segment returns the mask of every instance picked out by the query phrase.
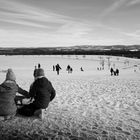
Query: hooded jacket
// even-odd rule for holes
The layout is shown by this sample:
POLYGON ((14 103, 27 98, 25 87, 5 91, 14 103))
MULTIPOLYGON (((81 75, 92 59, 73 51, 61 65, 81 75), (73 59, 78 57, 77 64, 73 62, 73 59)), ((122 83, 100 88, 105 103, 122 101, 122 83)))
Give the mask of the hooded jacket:
POLYGON ((6 81, 0 85, 0 116, 12 115, 16 114, 16 108, 17 110, 16 105, 14 99, 16 95, 16 92, 18 92, 18 87, 14 81, 10 81, 8 80, 6 81))
POLYGON ((15 102, 15 97, 17 92, 22 94, 27 97, 29 96, 27 91, 24 90, 17 85, 15 81, 14 81, 7 80, 3 82, 0 86, 0 116, 4 116, 17 114, 16 113, 17 108, 15 102))
POLYGON ((17 108, 15 102, 15 97, 17 92, 23 95, 28 98, 29 96, 28 92, 19 87, 16 83, 16 77, 12 69, 9 68, 7 71, 6 75, 6 79, 0 86, 0 116, 4 116, 17 114, 16 113, 17 108))
POLYGON ((34 98, 33 105, 34 103, 36 107, 39 108, 47 108, 49 103, 49 102, 53 100, 56 94, 54 89, 50 81, 45 77, 39 77, 41 78, 37 78, 34 82, 30 88, 29 94, 31 98, 34 98))

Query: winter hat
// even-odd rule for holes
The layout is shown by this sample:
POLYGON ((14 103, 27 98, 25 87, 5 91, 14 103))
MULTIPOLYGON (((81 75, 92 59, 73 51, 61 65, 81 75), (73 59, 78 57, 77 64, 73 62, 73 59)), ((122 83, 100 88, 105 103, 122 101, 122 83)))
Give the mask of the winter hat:
POLYGON ((12 69, 8 69, 7 72, 6 76, 6 80, 16 81, 16 77, 12 69))
POLYGON ((36 72, 35 77, 44 76, 45 76, 44 70, 41 68, 37 69, 36 68, 36 72))

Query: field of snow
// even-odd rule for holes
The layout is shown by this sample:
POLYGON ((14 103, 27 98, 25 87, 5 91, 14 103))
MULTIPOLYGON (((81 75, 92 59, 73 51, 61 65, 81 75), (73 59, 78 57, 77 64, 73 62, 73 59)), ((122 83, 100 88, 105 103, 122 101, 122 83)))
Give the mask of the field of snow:
POLYGON ((140 60, 136 59, 112 56, 108 58, 108 56, 0 56, 0 79, 1 84, 5 78, 5 70, 9 67, 13 69, 17 77, 17 83, 24 89, 28 90, 33 80, 33 74, 34 66, 40 63, 42 68, 45 70, 46 77, 51 81, 56 91, 56 97, 50 104, 45 113, 45 120, 40 120, 33 117, 31 118, 18 116, 9 121, 0 122, 0 138, 5 139, 27 139, 70 140, 140 140, 140 60), (120 72, 119 76, 110 76, 110 72, 108 68, 108 61, 110 61, 112 67, 119 68, 120 72), (62 68, 58 76, 55 71, 52 71, 52 66, 59 63, 62 68), (66 67, 68 64, 72 66, 73 70, 72 74, 67 74, 66 67), (103 70, 97 70, 98 67, 101 67, 101 61, 104 60, 105 65, 103 70), (80 71, 80 67, 83 67, 84 71, 80 71))

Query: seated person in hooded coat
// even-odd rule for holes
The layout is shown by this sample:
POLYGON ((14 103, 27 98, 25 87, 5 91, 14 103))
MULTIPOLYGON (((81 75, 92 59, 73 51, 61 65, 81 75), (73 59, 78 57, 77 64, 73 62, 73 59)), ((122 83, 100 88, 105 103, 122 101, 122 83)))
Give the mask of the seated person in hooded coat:
POLYGON ((46 109, 48 106, 51 100, 52 101, 54 99, 55 95, 56 95, 55 90, 52 85, 50 81, 45 77, 44 70, 42 68, 38 68, 35 73, 34 76, 35 80, 34 81, 31 85, 30 87, 29 94, 30 98, 34 99, 32 100, 34 101, 27 105, 24 105, 22 108, 18 109, 18 113, 25 116, 33 116, 36 111, 42 109, 46 109))
POLYGON ((29 96, 28 92, 19 87, 16 82, 16 77, 12 69, 8 69, 6 74, 6 78, 4 82, 1 84, 0 85, 0 117, 4 119, 8 119, 14 116, 15 116, 17 109, 16 103, 15 101, 16 93, 19 93, 23 95, 27 98, 29 98, 29 96))

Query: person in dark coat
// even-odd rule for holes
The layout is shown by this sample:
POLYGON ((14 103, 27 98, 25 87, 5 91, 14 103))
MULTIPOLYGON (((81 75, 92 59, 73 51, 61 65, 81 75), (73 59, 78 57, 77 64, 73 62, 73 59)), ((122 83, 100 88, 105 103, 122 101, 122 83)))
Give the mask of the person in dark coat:
POLYGON ((114 71, 112 67, 111 67, 110 71, 111 73, 111 77, 114 73, 114 71))
POLYGON ((46 109, 51 101, 54 99, 55 95, 56 95, 55 90, 52 85, 50 81, 45 77, 44 71, 41 67, 40 69, 37 69, 37 71, 36 75, 35 80, 31 86, 29 91, 29 95, 32 99, 33 97, 33 102, 27 105, 24 105, 22 108, 18 109, 18 114, 20 114, 26 116, 33 116, 36 111, 40 109, 46 109))
POLYGON ((55 71, 55 65, 53 65, 53 71, 55 71))
POLYGON ((116 76, 120 75, 119 74, 119 69, 117 67, 116 72, 116 76))
POLYGON ((29 96, 28 92, 19 87, 16 82, 16 77, 13 71, 11 70, 13 69, 8 69, 7 72, 5 81, 0 85, 0 114, 1 118, 5 119, 9 119, 13 117, 14 116, 15 116, 17 108, 15 100, 16 98, 16 94, 17 92, 23 95, 28 98, 29 96))
POLYGON ((71 68, 69 64, 66 69, 66 72, 67 70, 69 74, 70 72, 70 70, 71 68))
POLYGON ((41 64, 39 62, 38 64, 38 68, 41 68, 41 64))
POLYGON ((82 67, 79 69, 82 71, 84 71, 82 67))
POLYGON ((57 75, 59 75, 59 72, 61 68, 59 64, 57 64, 56 67, 57 75))

